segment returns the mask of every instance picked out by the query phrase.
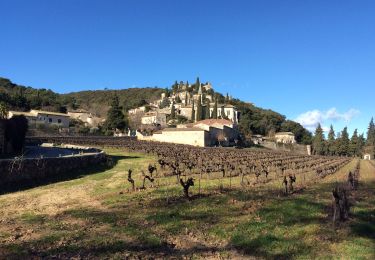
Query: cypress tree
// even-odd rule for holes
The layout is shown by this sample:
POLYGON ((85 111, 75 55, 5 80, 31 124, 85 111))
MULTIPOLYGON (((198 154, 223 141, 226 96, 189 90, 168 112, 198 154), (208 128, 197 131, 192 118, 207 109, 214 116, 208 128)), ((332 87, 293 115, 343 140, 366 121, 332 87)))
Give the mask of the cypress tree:
POLYGON ((202 120, 203 117, 202 112, 201 96, 199 96, 197 105, 196 114, 196 121, 198 121, 202 120))
POLYGON ((205 110, 204 117, 205 119, 209 119, 211 118, 210 111, 210 102, 207 102, 206 107, 205 105, 205 110))
POLYGON ((191 121, 194 122, 195 122, 196 116, 195 115, 194 102, 194 98, 192 101, 192 108, 191 121))
POLYGON ((195 91, 198 92, 200 86, 200 82, 199 77, 197 77, 195 85, 195 91))
POLYGON ((327 145, 328 146, 327 149, 328 155, 330 155, 332 156, 336 154, 335 139, 335 133, 332 125, 331 124, 330 129, 328 136, 327 145))
POLYGON ((325 148, 324 145, 325 140, 323 130, 320 124, 317 125, 319 126, 317 126, 313 140, 313 144, 314 154, 319 155, 324 155, 325 148))
POLYGON ((217 114, 218 106, 218 102, 216 97, 215 100, 215 101, 213 109, 212 116, 213 119, 217 119, 218 117, 218 112, 217 114))
POLYGON ((176 113, 174 103, 173 101, 171 108, 171 119, 175 119, 176 117, 176 113))

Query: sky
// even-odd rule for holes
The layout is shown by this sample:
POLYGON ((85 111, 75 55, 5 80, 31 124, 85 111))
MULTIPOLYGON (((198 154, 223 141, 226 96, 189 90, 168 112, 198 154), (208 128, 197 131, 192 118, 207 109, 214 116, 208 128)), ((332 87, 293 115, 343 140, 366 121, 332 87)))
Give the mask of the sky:
POLYGON ((1 19, 0 24, 0 77, 10 78, 15 83, 38 88, 48 88, 60 93, 108 88, 113 89, 154 86, 169 87, 177 80, 194 82, 198 75, 202 82, 210 81, 217 92, 226 93, 264 108, 272 109, 312 130, 320 122, 326 130, 332 123, 337 131, 348 125, 350 133, 357 127, 360 133, 365 132, 371 117, 375 115, 373 103, 375 90, 375 1, 371 0, 282 0, 131 0, 0 0, 1 19))

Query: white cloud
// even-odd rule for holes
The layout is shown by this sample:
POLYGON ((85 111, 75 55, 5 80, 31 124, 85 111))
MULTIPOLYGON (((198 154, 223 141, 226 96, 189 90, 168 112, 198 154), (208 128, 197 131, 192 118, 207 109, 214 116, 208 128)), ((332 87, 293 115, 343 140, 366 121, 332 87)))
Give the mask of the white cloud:
POLYGON ((298 116, 295 120, 306 128, 311 131, 315 130, 319 123, 321 124, 324 131, 330 130, 327 126, 324 126, 325 123, 330 122, 344 121, 345 123, 349 123, 352 119, 360 113, 360 111, 356 109, 351 109, 346 112, 340 113, 336 108, 332 108, 326 111, 315 110, 308 111, 298 116))

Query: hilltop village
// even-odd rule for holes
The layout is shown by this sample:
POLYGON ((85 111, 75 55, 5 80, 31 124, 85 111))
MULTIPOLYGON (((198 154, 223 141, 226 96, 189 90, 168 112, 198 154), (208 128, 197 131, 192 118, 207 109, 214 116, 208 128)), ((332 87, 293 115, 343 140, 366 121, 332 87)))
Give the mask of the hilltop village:
MULTIPOLYGON (((210 82, 202 83, 198 77, 194 85, 187 82, 175 82, 172 86, 161 91, 159 97, 148 100, 143 100, 141 105, 136 105, 125 111, 120 104, 118 96, 114 92, 113 100, 108 109, 108 113, 106 118, 82 107, 68 106, 67 111, 53 112, 40 109, 32 109, 28 111, 17 111, 13 110, 7 111, 7 118, 22 115, 28 120, 29 128, 29 135, 45 135, 52 131, 52 134, 69 135, 96 135, 104 132, 100 129, 112 129, 104 134, 118 137, 127 136, 135 137, 140 140, 174 143, 204 147, 215 146, 236 146, 244 141, 244 137, 239 128, 241 120, 241 113, 234 104, 232 97, 228 93, 224 96, 216 92, 210 82)), ((277 143, 290 144, 296 144, 295 135, 291 132, 274 132, 271 137, 257 134, 250 136, 250 141, 254 144, 268 146, 273 149, 277 143)))

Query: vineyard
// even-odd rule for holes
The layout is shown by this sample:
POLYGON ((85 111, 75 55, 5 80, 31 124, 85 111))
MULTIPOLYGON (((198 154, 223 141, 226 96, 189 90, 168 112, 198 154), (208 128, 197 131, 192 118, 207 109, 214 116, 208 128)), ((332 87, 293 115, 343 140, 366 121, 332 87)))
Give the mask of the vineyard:
MULTIPOLYGON (((240 183, 243 186, 262 184, 278 181, 286 187, 284 189, 286 194, 293 191, 293 183, 298 182, 299 186, 304 186, 309 183, 334 173, 342 167, 350 162, 350 158, 337 157, 307 156, 296 155, 291 153, 262 150, 215 148, 201 148, 189 146, 163 143, 140 141, 130 138, 113 138, 99 137, 82 139, 78 137, 47 137, 43 138, 33 138, 28 141, 35 142, 68 143, 83 145, 88 145, 117 148, 129 151, 147 154, 156 156, 157 160, 142 171, 143 180, 140 187, 144 189, 146 180, 152 184, 160 177, 176 176, 176 183, 186 182, 188 177, 197 180, 199 184, 202 178, 213 180, 218 179, 218 180, 229 179, 229 188, 231 188, 232 178, 239 177, 240 183)), ((128 178, 132 186, 132 191, 136 189, 131 177, 131 171, 128 178)))
POLYGON ((127 259, 203 258, 218 259, 249 258, 283 259, 300 258, 353 258, 372 259, 375 255, 374 219, 375 211, 375 165, 367 161, 343 157, 306 156, 260 149, 206 148, 158 143, 142 142, 129 138, 114 138, 44 137, 28 139, 29 143, 51 142, 93 146, 103 148, 109 156, 107 169, 89 169, 75 179, 46 185, 18 192, 1 195, 0 258, 24 258, 29 255, 34 258, 127 259), (342 208, 344 204, 350 204, 350 208, 342 208), (347 200, 342 203, 342 193, 347 200))

